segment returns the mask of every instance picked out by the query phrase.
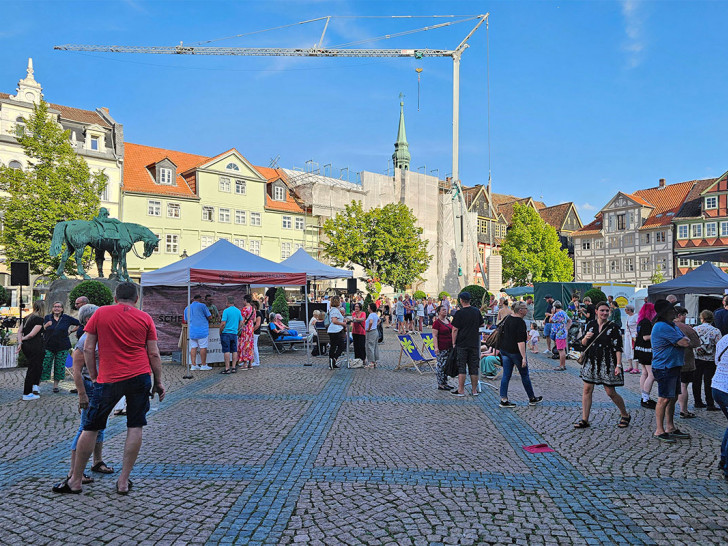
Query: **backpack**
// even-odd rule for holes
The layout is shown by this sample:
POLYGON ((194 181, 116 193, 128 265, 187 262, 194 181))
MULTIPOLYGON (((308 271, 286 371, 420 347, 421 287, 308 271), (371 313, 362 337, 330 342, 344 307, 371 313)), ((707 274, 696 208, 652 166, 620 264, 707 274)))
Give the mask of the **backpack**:
POLYGON ((330 326, 331 322, 329 312, 327 312, 324 318, 323 323, 325 328, 327 328, 330 326))

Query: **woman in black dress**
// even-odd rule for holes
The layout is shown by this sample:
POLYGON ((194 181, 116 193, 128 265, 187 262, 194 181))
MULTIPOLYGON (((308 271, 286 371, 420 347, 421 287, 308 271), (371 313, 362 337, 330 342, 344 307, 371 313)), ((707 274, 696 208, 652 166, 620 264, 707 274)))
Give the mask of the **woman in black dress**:
POLYGON ((650 393, 655 380, 652 371, 652 361, 651 332, 656 314, 653 303, 644 303, 639 312, 637 328, 637 336, 635 341, 634 354, 638 361, 642 367, 642 371, 640 379, 641 399, 641 406, 650 409, 655 409, 657 403, 650 398, 650 393))
POLYGON ((42 300, 36 300, 33 304, 33 311, 29 316, 24 319, 22 327, 20 331, 18 351, 22 351, 28 363, 22 399, 26 401, 34 400, 39 398, 39 386, 45 352, 42 332, 43 328, 44 305, 42 300))
POLYGON ((627 411, 623 399, 616 391, 615 386, 624 386, 624 376, 621 362, 622 350, 622 335, 619 327, 608 319, 610 308, 606 302, 599 302, 596 307, 596 319, 587 324, 585 335, 581 342, 583 346, 587 348, 586 358, 581 369, 580 376, 584 382, 582 398, 582 419, 575 424, 575 428, 582 429, 590 426, 589 419, 592 402, 593 391, 595 385, 603 385, 606 393, 619 409, 621 418, 617 426, 625 429, 631 421, 631 416, 627 411))

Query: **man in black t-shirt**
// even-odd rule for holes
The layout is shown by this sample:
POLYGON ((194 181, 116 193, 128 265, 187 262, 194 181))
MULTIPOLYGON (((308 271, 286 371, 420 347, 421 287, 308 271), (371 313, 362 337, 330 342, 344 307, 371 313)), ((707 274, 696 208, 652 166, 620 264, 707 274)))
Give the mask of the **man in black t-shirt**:
POLYGON ((514 367, 518 370, 524 388, 529 398, 529 405, 536 405, 542 401, 543 397, 535 396, 528 371, 526 351, 527 330, 524 318, 527 312, 527 304, 523 302, 514 302, 512 314, 505 319, 502 326, 499 342, 503 371, 500 388, 500 408, 513 408, 517 405, 508 400, 508 388, 514 367))
POLYGON ((466 396, 464 391, 466 372, 471 376, 472 396, 478 396, 477 392, 480 351, 480 327, 484 325, 484 319, 478 308, 470 306, 471 296, 469 292, 462 292, 459 296, 460 308, 455 314, 452 321, 452 327, 453 344, 455 348, 459 370, 457 390, 453 390, 452 394, 461 397, 466 396))

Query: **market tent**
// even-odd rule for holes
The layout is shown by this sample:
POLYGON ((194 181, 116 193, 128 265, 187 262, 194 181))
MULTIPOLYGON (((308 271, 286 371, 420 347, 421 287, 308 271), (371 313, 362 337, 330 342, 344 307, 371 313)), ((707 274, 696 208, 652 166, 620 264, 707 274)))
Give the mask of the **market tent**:
POLYGON ((514 287, 512 288, 503 289, 502 291, 508 295, 512 297, 520 297, 526 295, 534 295, 534 287, 514 287))
POLYGON ((304 271, 307 275, 308 279, 328 279, 353 278, 353 271, 349 270, 335 268, 319 261, 308 254, 303 248, 300 248, 291 256, 280 263, 283 265, 297 271, 304 271))
POLYGON ((537 320, 544 320, 546 308, 545 296, 550 295, 556 300, 561 301, 564 307, 567 308, 572 296, 577 291, 582 299, 585 293, 593 287, 592 283, 566 282, 544 282, 542 283, 534 283, 534 305, 535 303, 534 318, 537 320))
POLYGON ((728 287, 728 275, 710 262, 705 262, 696 269, 684 275, 668 281, 648 287, 648 295, 652 301, 671 294, 678 296, 689 294, 714 295, 723 295, 728 287))
POLYGON ((225 240, 221 239, 209 247, 184 259, 152 272, 141 273, 141 286, 187 286, 191 283, 262 285, 289 285, 300 286, 306 284, 306 273, 266 259, 248 252, 225 240))

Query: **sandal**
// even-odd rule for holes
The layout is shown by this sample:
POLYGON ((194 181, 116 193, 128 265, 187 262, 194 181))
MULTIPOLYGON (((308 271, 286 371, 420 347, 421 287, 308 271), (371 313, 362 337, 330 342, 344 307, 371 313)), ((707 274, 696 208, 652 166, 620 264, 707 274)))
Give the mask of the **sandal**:
MULTIPOLYGON (((84 473, 82 479, 82 485, 86 485, 94 482, 96 480, 95 479, 89 476, 84 473)), ((66 479, 67 480, 71 478, 71 475, 68 475, 66 479)))
POLYGON ((632 418, 630 414, 626 417, 622 417, 617 425, 618 428, 626 428, 628 427, 630 423, 632 418))
POLYGON ((105 474, 111 474, 115 471, 113 468, 108 466, 105 462, 101 461, 91 467, 91 471, 93 472, 105 474))
POLYGON ((589 422, 582 419, 578 421, 578 422, 574 424, 574 428, 577 429, 582 429, 590 427, 590 423, 589 422))
POLYGON ((76 490, 72 490, 68 484, 68 479, 56 484, 52 487, 52 491, 56 493, 67 494, 81 494, 83 489, 76 490))
POLYGON ((230 374, 231 372, 230 370, 226 369, 227 370, 223 370, 219 373, 225 375, 227 374, 230 374))
POLYGON ((132 488, 132 482, 129 478, 128 483, 128 489, 125 491, 121 491, 119 488, 119 484, 117 479, 116 486, 116 492, 120 495, 128 495, 132 488))
POLYGON ((232 367, 234 368, 231 368, 230 372, 233 373, 237 373, 238 370, 237 367, 232 367))
POLYGON ((629 373, 632 374, 641 374, 640 370, 636 369, 631 369, 629 373))
POLYGON ((691 418, 695 418, 696 416, 696 414, 688 411, 689 412, 680 412, 680 417, 686 419, 691 418))

